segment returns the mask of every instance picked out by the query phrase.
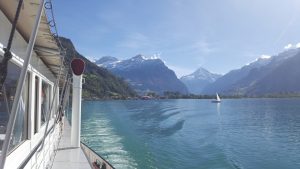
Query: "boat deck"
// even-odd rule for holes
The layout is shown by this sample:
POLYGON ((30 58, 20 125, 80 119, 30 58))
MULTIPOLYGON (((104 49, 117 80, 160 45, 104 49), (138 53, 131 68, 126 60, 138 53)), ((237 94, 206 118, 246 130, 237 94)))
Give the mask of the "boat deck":
POLYGON ((63 134, 60 143, 53 162, 52 169, 72 168, 73 169, 86 169, 91 168, 91 167, 84 153, 81 148, 78 148, 70 147, 71 143, 71 128, 67 119, 64 119, 64 125, 63 134))

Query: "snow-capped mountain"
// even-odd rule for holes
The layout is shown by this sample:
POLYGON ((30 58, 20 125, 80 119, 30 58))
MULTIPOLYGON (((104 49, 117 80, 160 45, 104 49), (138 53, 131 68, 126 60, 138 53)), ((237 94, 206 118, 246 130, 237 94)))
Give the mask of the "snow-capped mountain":
POLYGON ((271 60, 271 58, 272 56, 267 55, 263 55, 261 56, 254 61, 245 65, 245 67, 252 69, 253 68, 259 68, 259 67, 267 65, 271 60))
POLYGON ((198 68, 196 71, 189 75, 184 76, 180 79, 185 80, 195 80, 193 79, 201 80, 205 80, 209 82, 213 82, 218 79, 221 75, 212 73, 207 70, 203 68, 198 68))
POLYGON ((138 55, 136 56, 126 60, 118 60, 117 58, 109 56, 102 57, 102 58, 96 61, 96 64, 99 66, 109 69, 117 69, 122 70, 127 69, 131 69, 139 66, 145 62, 149 63, 150 62, 154 63, 157 62, 162 62, 159 58, 151 57, 146 57, 142 55, 138 55))
POLYGON ((131 84, 134 89, 139 92, 142 93, 149 91, 153 91, 161 94, 166 91, 170 91, 184 93, 188 93, 186 86, 176 77, 175 73, 166 66, 162 60, 156 57, 148 57, 141 55, 136 56, 125 60, 117 60, 112 57, 107 58, 107 57, 99 59, 96 63, 100 66, 106 68, 114 74, 119 76, 123 78, 131 84))
POLYGON ((96 64, 101 67, 106 67, 104 66, 114 62, 116 62, 119 60, 117 58, 110 56, 105 56, 101 58, 100 59, 95 61, 95 65, 96 64))
POLYGON ((181 77, 180 80, 187 86, 190 93, 197 94, 201 94, 204 88, 208 85, 212 83, 222 76, 221 75, 212 73, 207 70, 203 68, 199 68, 194 72, 192 74, 181 77))
POLYGON ((279 54, 271 57, 261 57, 237 70, 233 70, 223 76, 210 85, 204 88, 204 92, 208 94, 212 94, 216 92, 224 94, 228 94, 233 95, 238 94, 245 95, 262 95, 278 93, 283 92, 300 92, 300 83, 299 79, 295 74, 295 72, 300 72, 299 64, 298 60, 300 59, 300 49, 296 48, 297 49, 290 49, 279 54))

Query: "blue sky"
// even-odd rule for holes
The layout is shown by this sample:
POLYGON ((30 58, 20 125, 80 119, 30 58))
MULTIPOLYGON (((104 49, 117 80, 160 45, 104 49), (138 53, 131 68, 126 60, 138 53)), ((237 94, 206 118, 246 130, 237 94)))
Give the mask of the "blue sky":
POLYGON ((57 25, 60 35, 71 39, 79 52, 90 58, 98 58, 109 55, 122 59, 126 59, 142 53, 147 56, 157 55, 180 76, 191 73, 201 66, 213 72, 223 74, 247 64, 262 55, 273 55, 283 51, 288 44, 297 44, 300 40, 300 1, 296 0, 177 0, 111 0, 65 1, 53 0, 55 16, 57 21, 57 25))

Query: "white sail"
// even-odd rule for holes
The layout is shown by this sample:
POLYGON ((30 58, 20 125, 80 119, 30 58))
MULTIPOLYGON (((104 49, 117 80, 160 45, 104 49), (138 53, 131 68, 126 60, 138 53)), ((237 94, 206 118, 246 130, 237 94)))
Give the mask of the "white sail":
POLYGON ((217 101, 221 101, 221 100, 218 94, 216 92, 216 99, 217 101))

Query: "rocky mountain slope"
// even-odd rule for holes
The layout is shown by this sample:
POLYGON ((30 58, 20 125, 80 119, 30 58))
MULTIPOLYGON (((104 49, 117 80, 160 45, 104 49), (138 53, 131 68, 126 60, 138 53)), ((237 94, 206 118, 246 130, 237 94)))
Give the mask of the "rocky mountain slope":
POLYGON ((90 99, 98 99, 121 98, 125 98, 135 96, 136 93, 130 87, 127 83, 120 78, 117 77, 105 69, 97 66, 95 63, 93 63, 77 52, 71 40, 60 36, 60 40, 63 46, 66 50, 66 56, 65 61, 66 67, 69 67, 70 63, 73 58, 82 58, 85 62, 86 68, 84 74, 85 82, 83 85, 83 98, 90 99))

